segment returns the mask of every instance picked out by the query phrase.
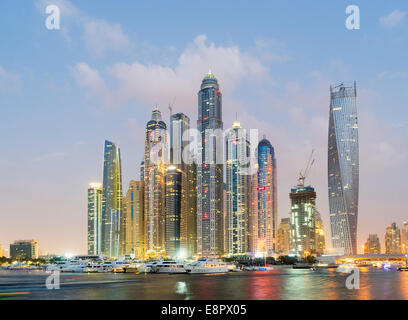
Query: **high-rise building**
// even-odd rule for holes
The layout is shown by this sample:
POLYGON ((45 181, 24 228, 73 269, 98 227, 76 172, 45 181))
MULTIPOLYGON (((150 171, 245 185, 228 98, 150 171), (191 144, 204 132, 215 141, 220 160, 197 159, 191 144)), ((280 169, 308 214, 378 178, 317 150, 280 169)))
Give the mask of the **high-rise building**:
POLYGON ((170 160, 171 164, 175 165, 184 171, 185 157, 184 153, 189 156, 189 152, 186 149, 189 143, 188 137, 184 137, 187 139, 183 139, 185 132, 190 129, 190 121, 189 117, 182 113, 178 113, 176 114, 172 114, 170 120, 170 160))
POLYGON ((198 256, 205 256, 218 255, 222 254, 224 250, 223 245, 223 144, 222 97, 217 80, 213 74, 209 72, 202 81, 200 90, 198 93, 198 117, 197 126, 200 136, 198 146, 197 189, 197 252, 198 256))
POLYGON ((250 154, 250 146, 245 132, 238 121, 234 121, 232 128, 226 134, 226 162, 225 166, 226 176, 226 186, 225 200, 226 210, 225 229, 226 251, 230 254, 245 254, 248 250, 248 230, 250 203, 250 178, 245 169, 249 166, 250 154))
POLYGON ((292 247, 291 244, 291 238, 292 236, 291 231, 291 227, 290 218, 283 218, 280 223, 279 226, 277 234, 277 253, 280 255, 289 255, 291 251, 292 247))
POLYGON ((353 87, 347 87, 342 84, 334 88, 330 88, 331 97, 328 142, 328 187, 332 241, 333 248, 342 248, 345 254, 357 254, 357 229, 358 207, 359 183, 359 150, 357 108, 356 101, 357 97, 356 82, 353 87))
POLYGON ((316 241, 315 239, 316 249, 316 255, 321 256, 324 252, 326 247, 325 244, 325 237, 324 232, 323 221, 321 218, 320 214, 316 209, 316 218, 315 229, 315 233, 316 241))
POLYGON ((34 240, 17 240, 13 242, 15 243, 10 244, 10 258, 15 259, 37 259, 38 257, 38 242, 34 240))
POLYGON ((186 224, 187 220, 186 185, 186 174, 175 166, 169 166, 165 178, 165 201, 166 205, 165 208, 166 212, 165 221, 165 243, 166 255, 170 257, 185 256, 187 255, 186 246, 187 248, 187 233, 186 224))
POLYGON ((122 253, 132 255, 137 258, 144 258, 144 181, 139 181, 131 180, 129 183, 129 188, 123 200, 123 216, 122 235, 121 240, 123 248, 122 253))
POLYGON ((258 164, 255 162, 254 167, 256 172, 250 176, 250 199, 249 222, 249 226, 248 237, 249 245, 248 243, 249 251, 253 254, 257 253, 258 237, 258 231, 259 227, 258 218, 258 164))
POLYGON ((404 221, 403 224, 401 231, 402 235, 401 248, 401 250, 403 254, 407 254, 408 252, 408 221, 404 221))
POLYGON ((399 227, 395 224, 397 223, 392 223, 391 226, 386 227, 385 242, 385 253, 388 254, 400 254, 401 252, 401 233, 399 227))
POLYGON ((278 222, 277 219, 277 161, 276 161, 274 149, 269 141, 265 138, 259 142, 257 150, 258 167, 257 182, 257 237, 256 252, 262 252, 269 256, 273 255, 276 251, 276 243, 278 222))
POLYGON ((140 168, 140 181, 144 181, 144 161, 141 161, 140 168))
POLYGON ((368 237, 364 246, 364 254, 380 254, 381 252, 381 248, 380 241, 377 235, 378 234, 370 234, 368 237))
POLYGON ((120 233, 122 209, 122 181, 121 162, 120 149, 112 142, 106 140, 104 150, 103 188, 102 195, 102 211, 101 254, 110 257, 118 257, 120 253, 120 233))
POLYGON ((0 257, 4 257, 4 252, 3 247, 0 243, 0 257))
POLYGON ((316 209, 315 205, 316 201, 316 193, 314 188, 310 186, 305 186, 299 185, 291 189, 290 197, 291 201, 291 216, 292 242, 292 251, 300 256, 306 256, 311 254, 316 255, 316 209))
POLYGON ((88 254, 99 255, 101 252, 102 236, 101 238, 102 220, 102 183, 90 183, 88 190, 88 254))
POLYGON ((186 169, 187 181, 186 185, 187 205, 186 236, 186 253, 187 257, 192 257, 196 255, 197 251, 197 164, 195 162, 186 165, 186 169))
POLYGON ((165 123, 162 119, 161 113, 156 107, 152 113, 151 119, 146 126, 146 134, 144 160, 144 180, 145 196, 144 200, 145 224, 145 244, 146 254, 152 257, 165 254, 165 184, 166 166, 168 162, 167 135, 166 131, 167 127, 165 123))

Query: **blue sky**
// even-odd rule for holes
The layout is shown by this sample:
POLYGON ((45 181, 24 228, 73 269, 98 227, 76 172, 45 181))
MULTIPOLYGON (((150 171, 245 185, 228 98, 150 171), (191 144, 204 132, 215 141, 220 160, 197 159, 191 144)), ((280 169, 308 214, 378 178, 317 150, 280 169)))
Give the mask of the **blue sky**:
POLYGON ((224 128, 230 127, 236 114, 245 128, 258 128, 275 146, 278 163, 279 219, 288 216, 290 187, 296 183, 297 174, 305 165, 312 148, 316 149, 316 160, 308 180, 318 191, 318 207, 324 220, 328 246, 330 242, 327 193, 327 141, 329 85, 357 80, 360 130, 360 185, 359 247, 370 233, 377 233, 383 241, 385 226, 395 221, 399 224, 408 219, 405 202, 407 174, 408 136, 407 86, 408 4, 404 1, 176 1, 122 1, 117 4, 112 1, 79 1, 45 0, 20 2, 5 0, 0 2, 0 101, 2 145, 0 156, 0 244, 6 247, 15 239, 34 238, 39 240, 41 250, 51 252, 86 252, 86 189, 89 182, 102 180, 103 140, 107 138, 117 142, 122 152, 124 190, 130 179, 138 179, 139 165, 143 152, 144 126, 154 105, 158 105, 168 120, 167 105, 175 101, 174 110, 185 112, 195 124, 197 117, 197 93, 202 77, 210 68, 219 80, 223 96, 224 128), (46 4, 58 4, 61 12, 61 30, 48 30, 44 25, 46 4), (351 4, 359 5, 361 16, 361 30, 347 30, 345 8, 351 4))

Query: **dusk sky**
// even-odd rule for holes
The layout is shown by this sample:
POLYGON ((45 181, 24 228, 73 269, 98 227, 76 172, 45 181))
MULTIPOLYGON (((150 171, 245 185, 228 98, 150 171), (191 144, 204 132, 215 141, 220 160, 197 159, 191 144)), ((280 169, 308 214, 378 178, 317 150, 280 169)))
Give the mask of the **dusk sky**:
POLYGON ((0 5, 0 133, 3 138, 0 160, 0 242, 7 250, 10 242, 19 239, 37 239, 42 253, 87 253, 87 188, 89 182, 102 182, 103 147, 105 138, 114 141, 121 149, 124 193, 130 179, 139 179, 139 166, 144 150, 144 128, 156 104, 168 124, 168 104, 174 102, 173 112, 186 112, 195 128, 197 119, 197 93, 203 77, 210 69, 218 79, 223 96, 223 128, 231 127, 236 115, 245 129, 258 128, 261 138, 264 133, 275 148, 278 172, 278 218, 288 217, 290 208, 289 191, 297 182, 298 173, 305 167, 311 150, 315 149, 315 162, 305 183, 316 187, 318 210, 323 218, 327 246, 331 247, 327 186, 327 142, 329 111, 329 85, 357 81, 360 152, 360 199, 358 225, 358 246, 359 252, 369 233, 378 233, 383 250, 385 227, 395 222, 400 226, 408 217, 407 200, 408 162, 408 3, 404 1, 239 1, 110 1, 106 0, 72 1, 59 0, 21 1, 1 0, 0 5), (61 30, 47 30, 45 7, 50 4, 58 5, 61 16, 61 30), (351 4, 359 5, 361 18, 359 31, 345 28, 346 7, 351 4))

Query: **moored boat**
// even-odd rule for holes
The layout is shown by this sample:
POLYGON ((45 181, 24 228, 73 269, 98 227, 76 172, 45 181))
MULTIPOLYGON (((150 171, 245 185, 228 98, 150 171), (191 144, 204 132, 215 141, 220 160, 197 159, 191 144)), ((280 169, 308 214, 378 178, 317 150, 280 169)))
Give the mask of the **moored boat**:
POLYGON ((218 260, 214 258, 202 258, 197 261, 190 264, 185 267, 187 273, 196 274, 219 273, 224 273, 228 272, 228 267, 226 263, 218 260))

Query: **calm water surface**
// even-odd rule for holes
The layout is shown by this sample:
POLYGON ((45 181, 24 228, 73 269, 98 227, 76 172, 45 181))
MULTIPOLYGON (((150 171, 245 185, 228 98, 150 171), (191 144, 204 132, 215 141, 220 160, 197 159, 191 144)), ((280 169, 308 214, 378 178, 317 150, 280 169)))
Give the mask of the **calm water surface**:
POLYGON ((244 272, 213 275, 197 275, 181 274, 177 275, 157 274, 75 274, 61 273, 60 290, 47 290, 44 283, 49 274, 39 271, 0 271, 0 299, 150 299, 154 300, 167 299, 259 299, 263 300, 280 299, 408 299, 408 272, 399 272, 395 270, 386 271, 381 269, 367 268, 360 268, 360 290, 349 290, 345 287, 346 275, 337 273, 333 270, 296 270, 289 268, 278 268, 268 272, 244 272))

